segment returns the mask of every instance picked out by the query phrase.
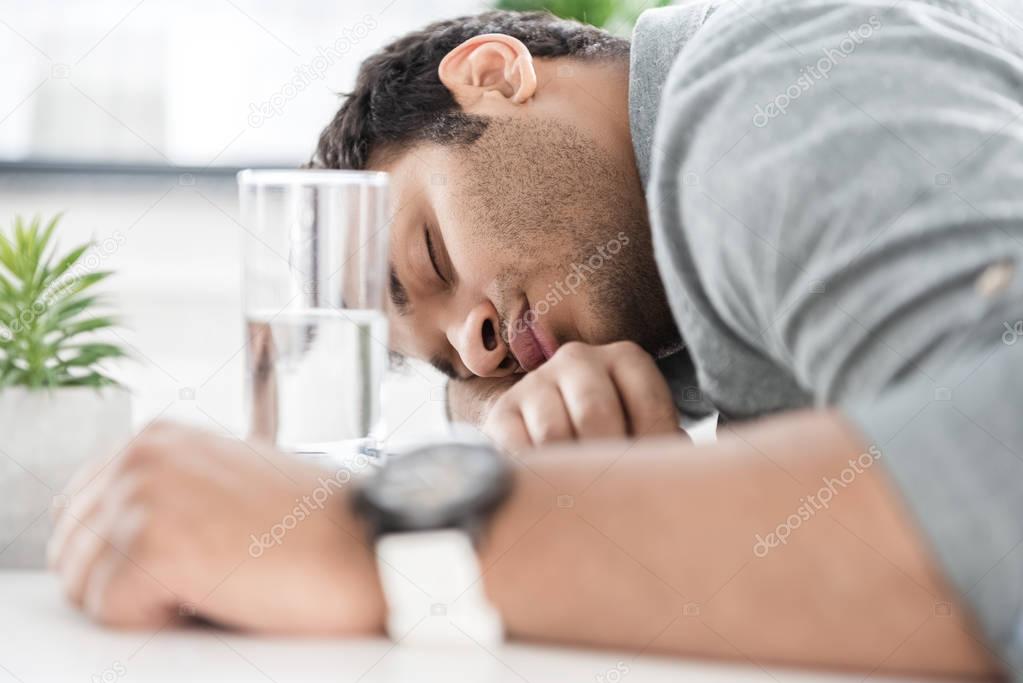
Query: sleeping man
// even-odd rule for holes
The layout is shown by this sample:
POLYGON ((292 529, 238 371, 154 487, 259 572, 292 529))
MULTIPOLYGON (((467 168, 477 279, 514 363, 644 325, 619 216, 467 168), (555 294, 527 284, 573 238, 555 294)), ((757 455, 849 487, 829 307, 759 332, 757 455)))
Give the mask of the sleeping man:
MULTIPOLYGON (((458 419, 475 422, 512 457, 511 493, 486 519, 478 548, 483 589, 511 637, 665 653, 885 670, 977 675, 1023 671, 1023 344, 1014 344, 1023 331, 1023 15, 1007 0, 746 0, 650 10, 641 17, 631 42, 550 15, 495 12, 440 22, 394 41, 364 62, 355 87, 320 137, 313 167, 386 170, 392 178, 390 313, 393 350, 429 361, 449 375, 449 408, 458 419), (679 416, 723 418, 716 444, 696 447, 678 430, 679 416)), ((71 600, 105 624, 159 626, 184 603, 213 622, 254 630, 363 635, 383 630, 388 608, 364 528, 341 490, 323 515, 313 515, 257 560, 245 556, 251 532, 273 522, 315 484, 316 472, 267 448, 255 459, 247 445, 161 424, 144 432, 125 453, 82 474, 59 521, 50 553, 71 600)))

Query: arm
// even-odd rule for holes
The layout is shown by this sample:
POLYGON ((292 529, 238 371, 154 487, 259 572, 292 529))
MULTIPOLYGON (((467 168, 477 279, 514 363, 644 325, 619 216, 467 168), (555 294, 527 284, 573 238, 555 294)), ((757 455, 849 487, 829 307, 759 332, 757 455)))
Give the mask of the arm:
MULTIPOLYGON (((677 201, 653 201, 656 212, 680 212, 688 249, 699 266, 698 271, 710 321, 787 374, 818 405, 832 405, 884 452, 883 466, 950 584, 964 597, 990 644, 1020 676, 1023 660, 1019 626, 1023 607, 1023 435, 1020 343, 1008 345, 1023 314, 1023 207, 1017 199, 1023 178, 1023 147, 1016 94, 1022 77, 1019 28, 982 2, 888 4, 781 0, 746 6, 723 4, 686 50, 689 65, 665 87, 662 108, 674 114, 661 129, 676 144, 662 156, 683 161, 655 186, 678 188, 677 201), (820 57, 816 76, 805 68, 820 57)), ((680 241, 663 235, 660 243, 672 256, 680 241)))
MULTIPOLYGON (((713 447, 695 448, 676 437, 630 442, 607 441, 538 450, 517 465, 513 496, 496 514, 482 549, 483 582, 515 638, 610 647, 631 651, 882 670, 980 674, 991 671, 990 662, 955 606, 949 618, 935 618, 935 605, 954 602, 888 488, 880 467, 864 467, 825 509, 795 527, 784 544, 762 553, 756 535, 769 536, 831 477, 840 477, 866 445, 831 413, 807 413, 773 419, 726 437, 713 447)), ((70 506, 60 512, 50 554, 70 599, 103 624, 141 628, 161 627, 181 612, 181 605, 214 622, 250 631, 355 635, 382 631, 384 608, 372 558, 349 508, 344 484, 324 484, 332 476, 268 449, 180 427, 160 425, 141 434, 125 452, 84 472, 69 491, 70 506)))
POLYGON ((515 636, 534 640, 570 642, 643 651, 873 670, 968 674, 991 673, 993 662, 956 605, 949 618, 935 618, 937 606, 958 600, 941 578, 880 467, 867 466, 823 508, 807 520, 790 518, 830 479, 840 477, 869 447, 833 413, 815 412, 775 418, 725 436, 713 447, 694 449, 677 439, 613 442, 548 449, 527 458, 511 502, 500 512, 484 555, 486 585, 515 636), (787 521, 792 534, 774 548, 758 545, 756 538, 768 538, 787 521), (558 496, 572 496, 571 507, 559 507, 558 496))
POLYGON ((520 374, 507 377, 497 378, 474 377, 467 379, 452 379, 448 381, 446 389, 447 403, 447 413, 449 420, 468 423, 478 427, 483 424, 491 406, 498 399, 521 378, 520 374))

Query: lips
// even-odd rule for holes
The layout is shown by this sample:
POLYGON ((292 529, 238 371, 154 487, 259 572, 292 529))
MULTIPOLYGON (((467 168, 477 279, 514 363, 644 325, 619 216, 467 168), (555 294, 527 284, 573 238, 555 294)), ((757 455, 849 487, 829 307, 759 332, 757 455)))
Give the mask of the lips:
POLYGON ((544 331, 538 324, 535 314, 530 314, 531 310, 527 302, 512 326, 509 335, 509 346, 519 365, 527 372, 534 370, 551 357, 557 348, 557 342, 544 331))

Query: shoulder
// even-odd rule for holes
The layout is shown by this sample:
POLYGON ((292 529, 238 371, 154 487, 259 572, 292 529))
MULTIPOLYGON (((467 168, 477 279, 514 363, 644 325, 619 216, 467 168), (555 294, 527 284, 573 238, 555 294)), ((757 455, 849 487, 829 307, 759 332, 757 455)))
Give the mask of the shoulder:
POLYGON ((992 26, 983 8, 967 0, 888 4, 850 0, 749 0, 720 7, 674 62, 663 89, 653 145, 649 199, 661 264, 688 271, 718 313, 736 328, 755 332, 819 288, 822 281, 845 277, 873 255, 892 266, 885 246, 912 241, 938 258, 956 258, 955 249, 934 239, 947 227, 976 220, 974 207, 1004 196, 1015 174, 976 153, 997 146, 1003 155, 1020 153, 1017 104, 1023 40, 1007 41, 992 26), (956 175, 955 192, 946 191, 955 168, 968 158, 974 173, 956 175))

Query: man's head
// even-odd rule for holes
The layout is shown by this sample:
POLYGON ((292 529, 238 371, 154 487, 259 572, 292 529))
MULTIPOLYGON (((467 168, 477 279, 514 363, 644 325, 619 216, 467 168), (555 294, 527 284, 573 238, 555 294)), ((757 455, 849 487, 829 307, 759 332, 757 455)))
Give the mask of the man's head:
POLYGON ((634 160, 628 126, 628 43, 601 30, 541 13, 493 12, 436 23, 390 44, 362 64, 356 86, 321 136, 313 166, 390 171, 395 212, 391 228, 391 342, 396 351, 429 360, 454 376, 498 376, 537 367, 562 343, 575 340, 598 344, 631 338, 656 355, 677 346, 678 339, 654 265, 645 203, 634 160))

